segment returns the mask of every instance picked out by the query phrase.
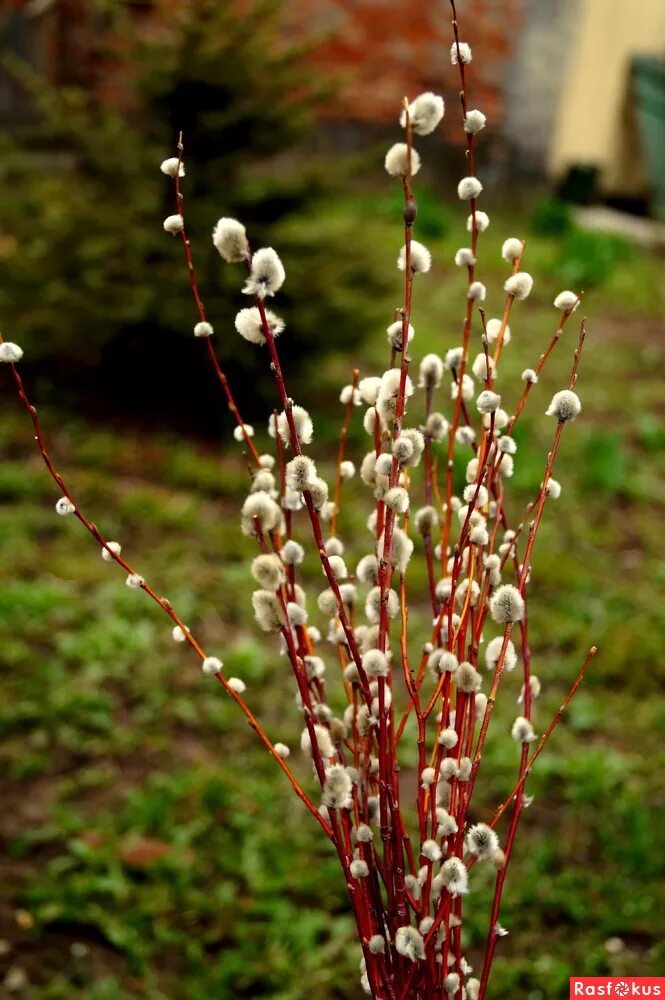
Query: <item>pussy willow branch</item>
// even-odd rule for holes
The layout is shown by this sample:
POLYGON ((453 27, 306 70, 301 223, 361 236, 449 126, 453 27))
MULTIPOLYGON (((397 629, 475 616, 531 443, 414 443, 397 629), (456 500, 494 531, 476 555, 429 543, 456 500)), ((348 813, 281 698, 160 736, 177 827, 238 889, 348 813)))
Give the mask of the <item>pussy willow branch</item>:
MULTIPOLYGON (((199 291, 193 260, 190 241, 187 235, 185 224, 184 199, 180 184, 180 168, 183 161, 184 148, 182 133, 180 133, 177 147, 178 155, 178 162, 174 178, 176 210, 183 220, 183 226, 179 233, 184 250, 190 285, 191 290, 198 317, 200 322, 208 322, 205 307, 199 291)), ((241 416, 227 378, 221 367, 212 343, 212 337, 208 336, 205 339, 209 358, 227 401, 228 408, 241 430, 244 441, 255 464, 259 466, 259 456, 256 448, 241 416)))
MULTIPOLYGON (((459 389, 453 410, 453 415, 449 429, 446 475, 446 496, 441 536, 441 553, 442 567, 445 576, 445 563, 450 542, 451 522, 451 499, 453 495, 453 462, 455 435, 459 422, 461 406, 461 388, 466 368, 474 305, 473 299, 467 297, 466 311, 463 328, 462 347, 462 358, 458 375, 459 389)), ((465 125, 467 109, 467 91, 464 62, 461 57, 458 25, 455 0, 450 0, 453 20, 454 43, 457 49, 457 62, 460 81, 460 104, 463 126, 465 125)), ((477 199, 473 197, 470 201, 470 213, 472 218, 471 239, 472 258, 468 268, 468 287, 475 281, 475 266, 479 231, 476 217, 477 199)), ((474 135, 464 129, 466 141, 466 156, 469 176, 475 177, 475 144, 474 135)))
POLYGON ((360 374, 359 369, 353 369, 350 397, 345 407, 343 420, 339 437, 336 468, 336 479, 334 495, 334 507, 330 527, 330 533, 332 537, 336 537, 337 520, 339 512, 341 493, 343 480, 342 469, 342 464, 344 460, 347 439, 355 402, 355 396, 360 374))
MULTIPOLYGON (((53 480, 74 507, 73 514, 110 557, 130 575, 140 576, 128 561, 112 549, 96 525, 85 516, 77 504, 72 493, 55 467, 48 451, 35 407, 27 395, 23 381, 14 364, 10 366, 19 399, 27 410, 32 422, 36 444, 46 467, 53 480)), ((332 830, 300 785, 295 776, 284 760, 276 751, 265 731, 240 695, 234 691, 223 674, 217 673, 216 678, 244 714, 249 724, 288 779, 294 791, 331 840, 332 830)), ((159 597, 155 590, 141 577, 140 587, 182 631, 186 641, 203 662, 208 655, 165 597, 159 597)))
POLYGON ((524 744, 522 749, 521 777, 508 797, 497 810, 490 824, 493 828, 510 804, 514 803, 514 810, 504 850, 505 864, 497 875, 479 991, 479 1000, 483 1000, 485 996, 498 936, 497 929, 503 889, 512 853, 517 828, 523 807, 523 792, 526 781, 531 772, 536 761, 562 718, 584 677, 586 670, 598 650, 594 645, 589 651, 570 689, 540 740, 534 753, 528 758, 528 745, 524 744))
MULTIPOLYGON (((393 805, 399 800, 399 788, 394 775, 391 728, 394 723, 394 709, 391 702, 390 711, 386 705, 386 688, 392 689, 392 680, 379 676, 378 681, 379 727, 378 747, 379 765, 379 790, 381 821, 381 835, 384 846, 384 859, 391 877, 387 886, 390 913, 396 909, 403 913, 405 909, 405 889, 403 879, 403 855, 402 846, 394 823, 389 824, 389 799, 393 805)), ((409 367, 408 332, 410 323, 414 277, 411 262, 413 225, 416 209, 412 188, 412 167, 413 135, 408 101, 405 97, 403 107, 407 155, 407 168, 403 179, 404 199, 404 237, 405 257, 404 302, 402 312, 401 356, 400 375, 393 425, 393 442, 397 439, 401 430, 405 411, 406 385, 409 367)), ((378 563, 378 583, 380 595, 377 648, 385 653, 388 639, 388 622, 387 603, 392 580, 392 545, 395 511, 389 508, 385 512, 381 554, 378 563)), ((399 465, 397 457, 393 455, 388 487, 395 487, 399 479, 399 465)))
POLYGON ((567 693, 560 707, 555 714, 537 745, 536 749, 529 759, 524 772, 510 793, 497 809, 489 825, 495 827, 515 797, 524 786, 538 758, 541 754, 555 729, 561 721, 575 694, 581 684, 589 664, 598 651, 598 647, 592 645, 573 683, 567 693))
MULTIPOLYGON (((465 798, 466 807, 458 819, 458 825, 462 828, 459 818, 465 820, 466 814, 473 792, 486 737, 503 671, 506 652, 513 626, 509 623, 505 628, 503 642, 496 666, 494 676, 476 746, 471 773, 467 786, 465 798)), ((530 569, 531 557, 548 495, 547 486, 559 446, 565 422, 558 421, 553 440, 548 456, 542 485, 534 519, 530 526, 518 586, 519 591, 523 596, 530 569)), ((569 381, 575 380, 584 341, 585 329, 583 321, 569 381)))

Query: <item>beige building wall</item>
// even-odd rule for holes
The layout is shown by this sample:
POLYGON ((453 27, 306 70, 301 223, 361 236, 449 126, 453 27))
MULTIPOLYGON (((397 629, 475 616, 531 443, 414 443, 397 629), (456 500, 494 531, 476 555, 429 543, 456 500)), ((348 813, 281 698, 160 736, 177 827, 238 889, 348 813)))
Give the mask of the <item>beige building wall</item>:
POLYGON ((561 178, 572 165, 598 166, 601 188, 614 193, 637 194, 644 190, 645 178, 630 87, 630 62, 634 55, 665 55, 665 0, 579 0, 577 27, 572 36, 570 53, 556 116, 549 165, 551 176, 561 178))

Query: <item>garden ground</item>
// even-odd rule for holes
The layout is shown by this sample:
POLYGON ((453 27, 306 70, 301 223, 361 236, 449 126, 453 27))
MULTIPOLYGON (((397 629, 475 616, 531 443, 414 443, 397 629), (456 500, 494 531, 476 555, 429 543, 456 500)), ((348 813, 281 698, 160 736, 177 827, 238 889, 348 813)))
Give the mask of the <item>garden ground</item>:
MULTIPOLYGON (((358 952, 333 854, 222 691, 203 677, 188 650, 171 642, 169 622, 143 595, 126 589, 117 567, 107 564, 75 520, 54 517, 55 490, 32 444, 29 421, 3 378, 1 424, 0 706, 3 888, 0 912, 1 995, 48 1000, 205 1000, 229 997, 332 1000, 358 996, 358 952)), ((562 236, 528 235, 528 267, 538 279, 532 300, 515 308, 512 339, 501 373, 507 403, 517 399, 520 370, 534 363, 557 323, 551 300, 560 287, 587 287, 588 336, 579 383, 584 413, 567 431, 554 474, 563 483, 563 496, 549 507, 536 555, 530 608, 534 668, 544 685, 534 720, 539 733, 557 708, 589 645, 600 646, 586 681, 529 783, 535 800, 525 815, 501 916, 510 933, 499 945, 491 995, 550 1000, 565 996, 569 974, 663 974, 663 700, 665 443, 662 262, 620 243, 572 230, 562 236)), ((272 736, 296 747, 300 727, 285 662, 255 631, 249 605, 251 543, 238 532, 238 512, 247 473, 229 434, 219 447, 132 427, 92 425, 73 414, 40 414, 58 466, 84 509, 108 538, 121 538, 128 556, 233 673, 247 681, 249 701, 272 736)), ((448 265, 461 233, 433 225, 426 239, 438 264, 416 287, 414 358, 456 345, 465 276, 448 265)), ((351 357, 333 357, 303 378, 292 394, 315 413, 325 404, 312 453, 329 477, 341 412, 336 396, 356 364, 365 372, 386 366, 385 336, 376 329, 351 357)), ((510 507, 515 519, 540 482, 553 425, 543 412, 570 364, 575 334, 565 335, 531 400, 521 431, 510 507)), ((518 754, 507 734, 520 686, 517 676, 507 678, 487 750, 476 818, 487 818, 514 782, 518 754)), ((473 965, 481 959, 489 887, 478 869, 468 905, 467 950, 473 965)), ((388 205, 367 196, 364 208, 389 269, 401 242, 388 205)), ((500 301, 502 219, 496 219, 485 237, 483 270, 493 303, 500 301)), ((368 549, 358 506, 340 521, 340 534, 358 556, 368 549)), ((358 412, 350 444, 355 456, 365 451, 358 412)), ((386 326, 400 297, 396 276, 393 301, 386 302, 386 326)), ((306 573, 315 586, 321 576, 310 554, 306 573)), ((412 618, 424 625, 427 611, 415 608, 412 618)), ((405 753, 404 770, 414 769, 414 754, 405 753)))

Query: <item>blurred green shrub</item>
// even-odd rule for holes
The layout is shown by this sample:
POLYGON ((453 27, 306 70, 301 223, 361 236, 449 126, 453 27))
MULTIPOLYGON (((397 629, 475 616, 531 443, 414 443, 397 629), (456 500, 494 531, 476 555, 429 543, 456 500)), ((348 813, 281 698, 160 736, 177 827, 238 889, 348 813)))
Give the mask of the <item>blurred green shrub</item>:
POLYGON ((529 221, 529 228, 535 234, 545 236, 560 236, 568 233, 573 227, 573 222, 571 208, 567 202, 552 198, 547 198, 538 202, 531 214, 529 221))
POLYGON ((614 269, 634 257, 634 248, 624 239, 618 235, 589 231, 585 231, 575 228, 568 235, 561 244, 556 265, 556 272, 564 283, 573 287, 588 288, 602 283, 608 279, 614 269))
MULTIPOLYGON (((203 0, 177 5, 159 0, 138 27, 126 2, 104 3, 105 25, 98 62, 107 87, 119 93, 111 104, 100 99, 94 88, 48 86, 17 61, 4 64, 32 92, 40 123, 12 141, 0 138, 0 184, 12 197, 4 199, 0 307, 4 330, 23 344, 29 359, 61 359, 60 384, 80 366, 94 373, 101 363, 107 385, 122 383, 125 398, 150 408, 158 393, 164 406, 200 401, 202 352, 190 335, 195 319, 181 247, 162 231, 162 218, 175 211, 172 183, 159 172, 160 160, 174 154, 178 130, 185 132, 185 209, 199 280, 221 354, 239 383, 255 398, 260 351, 241 350, 232 322, 241 300, 242 269, 223 267, 209 236, 219 215, 238 215, 248 226, 254 245, 276 241, 276 224, 294 234, 289 246, 279 244, 288 275, 282 309, 291 333, 285 345, 285 363, 313 357, 331 344, 325 330, 335 329, 335 347, 352 343, 367 331, 380 302, 370 250, 353 221, 322 220, 318 204, 344 184, 344 170, 288 153, 307 136, 309 112, 317 97, 304 71, 301 50, 285 47, 278 34, 278 0, 250 0, 240 18, 235 5, 203 0), (300 305, 315 298, 318 320, 302 322, 300 305), (298 322, 291 323, 291 301, 299 300, 298 322), (346 261, 348 245, 353 244, 354 267, 346 261)), ((210 384, 209 394, 219 412, 218 388, 210 384)))

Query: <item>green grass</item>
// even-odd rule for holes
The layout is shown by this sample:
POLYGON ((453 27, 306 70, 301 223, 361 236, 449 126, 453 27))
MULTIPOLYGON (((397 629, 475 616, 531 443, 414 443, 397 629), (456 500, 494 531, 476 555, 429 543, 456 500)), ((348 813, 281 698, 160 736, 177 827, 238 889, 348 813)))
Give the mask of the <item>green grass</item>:
MULTIPOLYGON (((116 567, 105 563, 77 522, 53 515, 56 493, 33 449, 28 422, 3 379, 0 481, 0 634, 1 638, 0 717, 5 873, 0 918, 3 969, 25 968, 34 1000, 93 1000, 254 997, 330 1000, 359 996, 356 947, 333 854, 222 691, 203 677, 186 649, 171 642, 169 622, 145 597, 126 588, 116 567)), ((521 368, 534 363, 557 323, 550 301, 568 276, 586 269, 589 330, 579 385, 585 412, 567 431, 554 474, 565 486, 561 499, 550 504, 537 550, 530 607, 534 669, 544 683, 535 726, 541 733, 592 641, 601 648, 582 689, 530 782, 535 801, 525 815, 501 919, 511 934, 500 942, 491 997, 561 998, 570 974, 662 973, 663 782, 665 710, 662 702, 665 564, 662 553, 665 414, 662 403, 662 287, 657 284, 659 261, 634 249, 594 247, 577 235, 528 234, 528 267, 539 279, 530 302, 514 307, 513 339, 500 370, 507 409, 517 400, 521 368), (626 943, 620 955, 609 955, 604 942, 617 935, 626 943), (588 267, 596 254, 613 266, 588 267)), ((248 683, 248 698, 274 737, 296 746, 300 727, 287 666, 273 644, 256 636, 249 605, 251 543, 239 534, 237 512, 247 474, 232 441, 221 451, 171 437, 96 427, 46 412, 41 415, 61 471, 104 534, 122 539, 128 556, 227 666, 248 683)), ((461 331, 464 276, 447 264, 460 242, 461 209, 438 222, 427 204, 423 220, 436 264, 414 291, 415 358, 456 345, 461 331)), ((313 455, 329 473, 340 416, 337 394, 356 363, 368 372, 387 363, 384 334, 370 329, 355 353, 312 366, 292 394, 321 415, 313 455)), ((515 519, 540 482, 553 423, 543 412, 569 367, 575 334, 571 323, 532 399, 521 429, 509 507, 515 519)), ((514 783, 518 750, 506 737, 520 683, 508 676, 479 786, 478 818, 487 816, 514 783)), ((397 202, 367 196, 360 206, 385 267, 391 268, 400 245, 397 202)), ((483 241, 489 317, 500 308, 501 238, 521 229, 496 219, 483 241)), ((481 957, 490 885, 478 869, 467 909, 466 951, 476 965, 481 957)), ((342 519, 340 533, 357 556, 367 550, 363 513, 353 507, 342 519)), ((365 448, 359 417, 351 435, 356 455, 365 448)), ((316 587, 321 576, 310 551, 306 574, 316 587)), ((384 324, 401 297, 397 273, 384 324)), ((426 609, 415 607, 413 625, 426 625, 426 609)), ((296 768, 311 787, 310 775, 295 754, 296 768)), ((321 211, 357 211, 358 202, 321 211)), ((405 773, 414 765, 413 753, 404 754, 405 773)))

